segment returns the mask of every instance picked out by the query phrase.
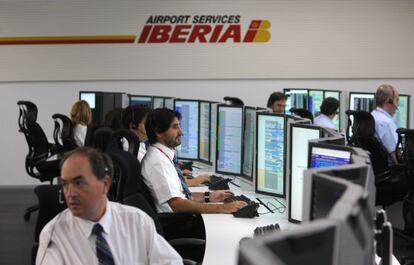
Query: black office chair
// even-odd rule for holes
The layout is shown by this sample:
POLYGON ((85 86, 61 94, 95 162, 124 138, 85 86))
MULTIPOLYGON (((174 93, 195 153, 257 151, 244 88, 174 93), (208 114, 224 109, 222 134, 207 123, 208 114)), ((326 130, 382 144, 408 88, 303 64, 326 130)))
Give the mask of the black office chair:
POLYGON ((115 136, 114 132, 111 128, 103 126, 95 130, 93 139, 92 143, 92 147, 93 147, 103 152, 108 152, 116 150, 122 150, 122 143, 118 141, 116 137, 115 136))
MULTIPOLYGON (((19 119, 18 117, 19 132, 23 133, 26 139, 28 146, 28 153, 25 159, 25 168, 28 175, 41 181, 41 182, 48 181, 52 184, 54 178, 60 176, 60 171, 59 167, 60 159, 52 159, 52 157, 58 153, 59 149, 54 145, 49 143, 47 138, 42 128, 37 122, 37 106, 33 103, 29 101, 18 101, 17 103, 19 107, 19 119)), ((35 205, 28 208, 24 216, 24 220, 29 220, 31 212, 38 210, 38 205, 35 205)))
POLYGON ((225 96, 223 99, 225 103, 225 104, 229 105, 240 106, 244 106, 244 103, 240 98, 234 97, 225 96))
POLYGON ((116 131, 115 132, 114 134, 116 138, 120 143, 122 145, 123 145, 123 141, 126 140, 128 144, 128 150, 125 150, 137 157, 139 151, 140 143, 139 139, 138 138, 135 133, 130 130, 126 129, 120 129, 116 131))
POLYGON ((104 126, 102 125, 100 125, 92 124, 87 126, 87 130, 84 142, 84 146, 91 147, 93 147, 95 139, 94 140, 96 130, 104 126))
POLYGON ((60 152, 64 153, 65 152, 75 149, 77 146, 74 140, 73 135, 73 125, 70 119, 70 118, 65 115, 56 113, 58 114, 51 115, 54 120, 55 128, 54 126, 53 136, 56 146, 58 146, 60 152))
POLYGON ((295 115, 300 116, 300 117, 309 119, 313 124, 313 120, 314 118, 312 114, 309 110, 298 108, 291 108, 289 111, 295 115))
POLYGON ((370 113, 363 111, 352 111, 349 110, 345 112, 348 116, 348 118, 353 117, 353 124, 351 125, 352 133, 351 141, 353 145, 360 147, 370 152, 370 158, 375 177, 375 182, 377 190, 376 204, 386 206, 402 200, 408 191, 407 182, 407 167, 400 165, 389 166, 389 155, 382 144, 375 136, 375 121, 373 117, 370 113))

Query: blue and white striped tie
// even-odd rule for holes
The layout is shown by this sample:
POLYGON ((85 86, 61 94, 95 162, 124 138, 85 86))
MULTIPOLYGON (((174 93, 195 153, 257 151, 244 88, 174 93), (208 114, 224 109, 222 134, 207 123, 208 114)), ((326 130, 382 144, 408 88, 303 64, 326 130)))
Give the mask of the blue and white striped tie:
POLYGON ((96 251, 99 264, 100 265, 114 265, 113 255, 112 254, 108 244, 104 237, 102 235, 103 230, 102 226, 98 223, 96 224, 95 224, 92 231, 96 236, 96 251))

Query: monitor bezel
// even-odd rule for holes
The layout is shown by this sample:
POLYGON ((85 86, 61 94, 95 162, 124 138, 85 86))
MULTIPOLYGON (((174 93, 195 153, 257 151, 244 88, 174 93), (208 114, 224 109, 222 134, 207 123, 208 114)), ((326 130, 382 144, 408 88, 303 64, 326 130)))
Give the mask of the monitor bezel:
POLYGON ((165 104, 167 99, 170 100, 172 100, 173 105, 173 109, 170 110, 175 110, 175 100, 178 98, 170 97, 164 97, 164 108, 170 109, 166 107, 165 104))
POLYGON ((198 161, 210 165, 212 165, 212 162, 210 161, 211 153, 211 132, 212 128, 211 123, 211 116, 212 102, 203 100, 200 100, 199 103, 199 135, 198 142, 199 140, 198 147, 198 157, 199 157, 198 161), (201 118, 201 105, 202 103, 206 103, 209 104, 209 121, 208 119, 209 125, 209 132, 210 132, 208 136, 208 160, 205 160, 200 157, 200 136, 201 122, 200 124, 201 118))
POLYGON ((128 94, 129 100, 129 106, 132 106, 132 97, 146 97, 150 98, 150 109, 153 109, 153 96, 151 95, 140 95, 132 94, 128 94))
MULTIPOLYGON (((353 154, 352 147, 339 145, 332 144, 322 143, 311 141, 309 141, 308 150, 308 169, 311 169, 311 159, 312 149, 313 147, 322 148, 333 150, 346 151, 350 153, 350 160, 348 164, 343 164, 346 165, 352 164, 352 158, 353 154)), ((331 167, 326 167, 329 168, 331 167)))
POLYGON ((407 107, 408 105, 407 112, 407 127, 405 128, 410 128, 410 103, 411 95, 407 94, 400 94, 399 97, 403 96, 406 97, 407 97, 407 107))
MULTIPOLYGON (((309 107, 309 90, 311 89, 307 88, 285 88, 283 89, 283 93, 286 97, 290 97, 291 96, 286 94, 287 91, 296 90, 306 90, 307 97, 306 100, 306 105, 305 109, 308 109, 309 107)), ((289 110, 286 110, 286 107, 284 113, 286 114, 290 113, 289 110)), ((286 101, 288 100, 287 98, 286 101)), ((292 105, 291 108, 293 107, 292 105)))
MULTIPOLYGON (((197 158, 188 158, 179 156, 178 151, 177 152, 177 159, 189 161, 199 161, 199 156, 200 138, 199 140, 200 134, 199 135, 200 127, 200 100, 186 99, 175 98, 173 101, 174 112, 175 110, 176 112, 176 102, 196 102, 198 106, 198 113, 197 117, 198 121, 197 136, 198 137, 197 142, 197 158)), ((181 112, 180 115, 182 116, 181 112)), ((180 128, 181 130, 181 127, 180 128)))
POLYGON ((284 114, 280 114, 264 112, 256 112, 256 129, 255 142, 256 146, 255 163, 255 170, 254 181, 255 191, 257 194, 261 194, 273 196, 275 197, 286 198, 286 156, 286 130, 285 123, 286 119, 284 114), (258 187, 258 180, 257 182, 258 174, 258 138, 259 116, 271 116, 280 117, 283 119, 284 133, 284 144, 283 149, 284 147, 282 158, 283 156, 283 194, 279 194, 271 192, 263 191, 259 190, 258 187))
MULTIPOLYGON (((291 156, 287 159, 290 159, 289 168, 289 192, 288 213, 288 221, 294 223, 300 224, 302 221, 294 219, 291 216, 291 209, 292 201, 291 203, 292 183, 292 158, 291 160, 292 154, 292 141, 293 143, 292 132, 293 131, 292 127, 307 128, 309 128, 314 129, 319 131, 319 137, 320 139, 323 135, 322 128, 318 126, 314 125, 309 125, 298 123, 290 123, 290 129, 289 127, 290 137, 289 156, 291 156)), ((309 167, 309 162, 308 165, 309 167)))
MULTIPOLYGON (((243 112, 243 141, 242 139, 243 145, 242 143, 243 146, 242 151, 243 149, 242 160, 242 166, 241 177, 249 181, 253 181, 254 177, 255 156, 255 154, 254 154, 253 154, 251 168, 252 168, 251 172, 251 176, 248 175, 244 173, 243 168, 245 158, 244 155, 245 148, 244 145, 244 139, 246 127, 246 115, 247 111, 245 110, 252 110, 255 112, 254 115, 255 117, 257 112, 258 112, 257 107, 245 106, 243 112)), ((253 147, 252 149, 253 153, 255 152, 255 136, 253 136, 253 147)), ((256 128, 256 126, 254 126, 253 130, 257 129, 256 128)), ((256 132, 257 131, 254 131, 254 135, 256 132)))
POLYGON ((161 96, 153 96, 152 103, 152 109, 154 109, 154 102, 156 98, 161 99, 162 99, 163 104, 162 108, 166 107, 165 106, 165 97, 161 96))
POLYGON ((349 92, 348 99, 348 110, 352 110, 355 111, 355 109, 350 109, 351 97, 351 95, 357 94, 368 95, 372 95, 375 101, 375 93, 371 92, 349 92))
MULTIPOLYGON (((100 91, 79 91, 78 99, 81 100, 82 100, 81 98, 81 94, 84 93, 95 94, 95 107, 93 108, 90 107, 91 110, 95 110, 96 108, 96 97, 98 94, 102 94, 104 92, 100 91)), ((111 93, 113 92, 108 92, 111 93)), ((88 104, 89 106, 89 103, 88 104)))
POLYGON ((229 105, 221 103, 217 105, 216 120, 216 125, 217 123, 216 130, 216 145, 215 168, 215 172, 222 174, 238 176, 240 176, 242 172, 242 168, 243 148, 243 129, 244 131, 243 124, 243 119, 244 115, 243 111, 243 106, 229 105), (220 110, 221 107, 241 109, 242 113, 241 118, 241 127, 242 125, 241 132, 241 139, 240 144, 241 148, 240 157, 240 164, 239 173, 230 172, 219 170, 218 169, 218 155, 219 135, 219 126, 218 122, 220 110))

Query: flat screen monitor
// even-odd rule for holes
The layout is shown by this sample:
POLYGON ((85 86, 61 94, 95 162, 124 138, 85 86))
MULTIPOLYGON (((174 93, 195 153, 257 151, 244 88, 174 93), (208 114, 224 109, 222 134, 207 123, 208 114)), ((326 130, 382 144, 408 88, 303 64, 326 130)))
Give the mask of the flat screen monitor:
POLYGON ((288 111, 292 108, 296 108, 307 109, 308 107, 308 89, 284 89, 284 93, 287 97, 285 112, 286 113, 291 113, 288 111))
POLYGON ((242 177, 243 177, 249 180, 253 180, 254 155, 254 149, 256 122, 256 109, 252 107, 245 107, 244 116, 244 120, 243 153, 243 164, 242 177))
POLYGON ((152 96, 146 96, 134 95, 130 95, 130 105, 137 105, 142 106, 148 108, 152 108, 152 96))
POLYGON ((256 118, 256 174, 255 189, 257 193, 267 194, 281 197, 285 197, 285 119, 284 115, 273 114, 269 113, 262 113, 258 112, 256 118))
POLYGON ((334 118, 333 120, 332 120, 335 126, 336 130, 340 130, 341 128, 341 114, 343 113, 342 108, 343 110, 343 104, 341 104, 341 92, 339 91, 334 91, 326 90, 328 91, 324 91, 324 99, 330 97, 337 99, 339 103, 338 113, 334 118))
POLYGON ((352 150, 348 147, 341 146, 337 145, 325 144, 315 143, 309 142, 308 168, 333 167, 350 164, 351 160, 351 156, 352 150))
POLYGON ((399 99, 398 108, 394 117, 395 121, 396 119, 397 128, 409 128, 409 119, 410 107, 409 109, 410 103, 410 96, 408 95, 399 95, 399 99))
POLYGON ((153 109, 162 108, 164 108, 164 98, 162 97, 153 97, 153 109))
POLYGON ((200 119, 199 124, 200 122, 199 137, 199 157, 200 161, 207 163, 210 163, 210 130, 211 132, 210 124, 211 116, 210 118, 211 113, 210 108, 211 110, 211 103, 209 102, 200 102, 200 119))
POLYGON ((242 143, 243 121, 243 107, 241 106, 218 105, 217 113, 218 117, 217 122, 217 137, 216 168, 216 172, 226 174, 241 175, 242 159, 242 143))
POLYGON ((175 100, 175 110, 179 112, 181 116, 180 126, 183 132, 181 139, 181 145, 177 146, 177 157, 180 159, 198 160, 199 126, 199 102, 190 100, 175 100))
POLYGON ((211 149, 210 156, 210 163, 215 163, 216 159, 216 153, 217 129, 217 113, 218 103, 212 103, 211 106, 210 126, 210 151, 211 149))
POLYGON ((174 98, 164 98, 164 108, 168 108, 169 109, 174 110, 174 98))
POLYGON ((290 131, 291 135, 290 140, 290 149, 289 156, 290 166, 289 205, 289 221, 297 223, 302 221, 303 180, 303 173, 308 167, 308 144, 309 140, 318 139, 323 135, 320 127, 316 126, 297 124, 291 124, 290 131))
POLYGON ((321 106, 324 99, 324 91, 322 90, 309 90, 308 105, 308 109, 312 114, 314 118, 320 114, 320 106, 321 106))
POLYGON ((352 110, 358 110, 370 112, 373 110, 374 106, 374 93, 360 93, 350 92, 349 95, 349 109, 352 110))
POLYGON ((80 92, 80 100, 86 100, 84 101, 88 102, 90 109, 95 109, 96 103, 96 93, 94 92, 80 92))

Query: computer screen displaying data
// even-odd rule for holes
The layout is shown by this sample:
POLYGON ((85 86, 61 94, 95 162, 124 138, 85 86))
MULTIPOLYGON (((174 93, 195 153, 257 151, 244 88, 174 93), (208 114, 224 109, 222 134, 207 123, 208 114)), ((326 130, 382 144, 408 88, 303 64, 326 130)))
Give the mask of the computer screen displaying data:
POLYGON ((373 110, 374 106, 374 93, 358 93, 350 92, 349 97, 349 109, 352 110, 360 110, 370 112, 373 110))
POLYGON ((286 103, 285 113, 291 113, 288 111, 292 108, 300 108, 307 109, 308 105, 308 90, 306 89, 284 89, 284 94, 288 97, 286 103))
POLYGON ((204 162, 210 162, 210 130, 211 132, 210 123, 210 105, 212 105, 208 102, 200 102, 200 116, 199 143, 199 159, 203 161, 204 162))
POLYGON ((254 156, 254 149, 256 122, 256 112, 255 108, 250 107, 246 107, 244 114, 244 132, 243 141, 244 145, 243 152, 243 165, 242 176, 252 181, 253 176, 254 156))
POLYGON ((324 99, 324 91, 322 90, 309 90, 308 106, 308 110, 312 113, 313 117, 315 117, 320 114, 320 106, 321 106, 324 99))
POLYGON ((399 99, 398 108, 395 114, 394 118, 396 122, 397 126, 397 128, 409 128, 409 110, 410 100, 410 96, 406 95, 399 95, 399 99))
POLYGON ((216 146, 217 136, 217 113, 218 103, 211 103, 211 107, 210 112, 211 110, 210 121, 210 163, 215 163, 216 159, 216 152, 217 144, 216 146))
POLYGON ((181 100, 175 100, 175 110, 179 112, 182 117, 180 122, 180 126, 184 135, 181 138, 181 144, 177 148, 178 158, 183 159, 198 159, 199 122, 199 101, 181 100))
POLYGON ((164 107, 164 98, 162 97, 153 97, 153 109, 162 108, 164 107))
POLYGON ((164 108, 168 108, 169 109, 174 110, 174 98, 164 98, 164 108))
POLYGON ((322 133, 320 127, 308 125, 291 124, 291 129, 290 146, 291 150, 289 155, 290 163, 290 183, 289 187, 290 191, 289 202, 289 221, 294 222, 302 222, 303 180, 303 173, 308 167, 308 150, 309 140, 317 139, 320 138, 322 133))
POLYGON ((351 151, 349 148, 338 146, 332 145, 318 146, 311 143, 309 147, 310 148, 309 153, 309 167, 311 168, 332 167, 349 164, 351 160, 351 151))
POLYGON ((80 92, 80 100, 86 100, 84 101, 88 102, 89 106, 91 109, 95 109, 96 103, 96 93, 92 92, 80 92))
POLYGON ((152 108, 152 97, 150 96, 144 96, 130 95, 130 105, 137 105, 142 106, 148 108, 152 108))
POLYGON ((336 129, 339 130, 340 130, 341 117, 341 113, 343 113, 342 108, 343 108, 343 104, 341 104, 341 93, 338 91, 325 91, 324 99, 330 97, 337 99, 339 103, 338 113, 334 118, 332 121, 334 124, 336 129))
POLYGON ((285 140, 284 116, 280 115, 265 113, 257 113, 256 148, 257 152, 256 167, 256 179, 255 186, 256 192, 278 196, 285 197, 285 170, 284 149, 285 145, 284 138, 285 140))
POLYGON ((216 171, 220 173, 233 174, 241 175, 242 146, 243 118, 243 108, 238 106, 231 106, 219 105, 217 111, 218 115, 217 130, 217 144, 216 167, 216 171))

